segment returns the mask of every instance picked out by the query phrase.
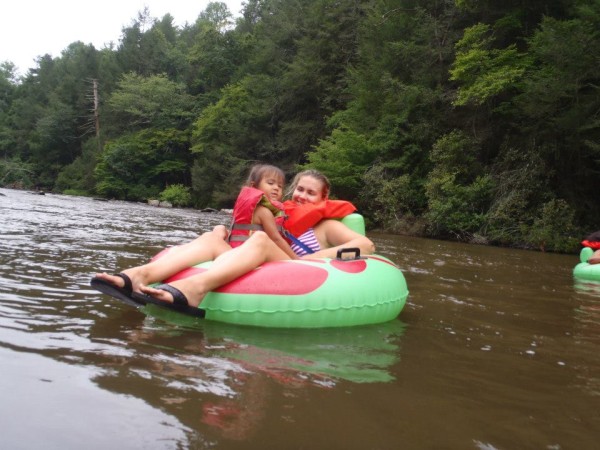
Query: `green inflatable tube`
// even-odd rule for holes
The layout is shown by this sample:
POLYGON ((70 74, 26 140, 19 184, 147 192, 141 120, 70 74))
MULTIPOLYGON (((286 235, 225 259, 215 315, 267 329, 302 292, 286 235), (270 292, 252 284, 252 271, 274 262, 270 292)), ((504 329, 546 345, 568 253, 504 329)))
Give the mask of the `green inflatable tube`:
MULTIPOLYGON (((358 249, 343 249, 334 259, 324 258, 270 262, 206 295, 199 307, 205 311, 205 319, 234 324, 268 327, 299 328, 341 327, 381 323, 395 319, 404 307, 408 294, 407 284, 401 271, 391 260, 379 255, 361 256, 358 249)), ((211 266, 212 262, 206 262, 182 271, 164 282, 170 282, 199 273, 211 266)), ((341 220, 357 232, 364 233, 364 219, 358 214, 352 214, 341 220)))
POLYGON ((594 252, 593 248, 583 247, 580 253, 580 262, 574 267, 573 272, 574 277, 581 280, 591 281, 595 281, 600 282, 600 264, 589 264, 588 261, 594 252))

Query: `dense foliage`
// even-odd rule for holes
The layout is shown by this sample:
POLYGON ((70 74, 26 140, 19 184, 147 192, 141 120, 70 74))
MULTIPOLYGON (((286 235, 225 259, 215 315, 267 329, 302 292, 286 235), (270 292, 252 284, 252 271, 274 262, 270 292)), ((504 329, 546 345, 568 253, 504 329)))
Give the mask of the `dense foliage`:
POLYGON ((582 236, 598 228, 600 213, 597 191, 600 162, 600 4, 598 0, 503 1, 473 0, 247 0, 241 17, 234 20, 224 3, 211 3, 195 22, 178 28, 169 14, 157 20, 145 9, 124 29, 118 45, 101 49, 75 41, 59 57, 41 56, 25 76, 17 76, 11 62, 0 64, 0 185, 132 200, 163 198, 182 205, 230 207, 249 165, 259 160, 279 165, 290 174, 306 166, 320 169, 331 178, 336 196, 353 200, 374 226, 401 233, 558 251, 574 251, 582 236))

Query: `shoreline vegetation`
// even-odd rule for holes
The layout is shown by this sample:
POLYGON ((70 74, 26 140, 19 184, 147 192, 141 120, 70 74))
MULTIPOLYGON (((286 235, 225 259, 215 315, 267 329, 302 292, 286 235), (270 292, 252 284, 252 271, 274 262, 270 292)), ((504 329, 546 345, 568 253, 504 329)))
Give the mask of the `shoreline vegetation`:
POLYGON ((310 167, 326 173, 335 188, 334 196, 352 201, 366 218, 368 228, 406 235, 562 253, 577 253, 581 239, 600 225, 597 181, 600 170, 600 61, 600 4, 593 0, 522 2, 407 0, 303 0, 295 2, 248 0, 236 20, 223 2, 211 2, 193 23, 177 26, 169 13, 157 19, 146 8, 123 29, 119 43, 99 49, 79 41, 73 42, 57 58, 42 54, 24 76, 18 75, 11 61, 0 61, 0 186, 136 202, 154 199, 180 207, 230 209, 249 166, 261 160, 282 167, 288 176, 310 167))
MULTIPOLYGON (((3 187, 3 189, 20 191, 35 195, 57 194, 62 195, 69 195, 75 197, 93 198, 94 201, 104 202, 119 201, 117 202, 127 201, 134 203, 144 204, 153 207, 183 209, 190 209, 205 213, 230 216, 233 210, 229 208, 198 208, 191 206, 175 206, 167 202, 162 202, 158 200, 150 199, 146 201, 135 201, 104 198, 100 197, 94 197, 87 195, 57 193, 40 191, 34 191, 7 187, 3 187)), ((460 242, 473 245, 481 245, 512 248, 519 248, 524 250, 544 252, 548 250, 542 247, 530 247, 524 246, 520 247, 514 246, 504 246, 491 243, 484 238, 479 236, 473 236, 470 240, 439 237, 434 237, 423 234, 418 234, 411 230, 406 231, 397 231, 375 227, 367 227, 367 231, 379 233, 384 233, 400 235, 411 237, 435 239, 443 241, 451 241, 460 242)), ((561 252, 554 253, 579 254, 581 250, 581 245, 579 239, 573 249, 561 252)), ((364 222, 373 223, 366 216, 364 222)), ((0 192, 0 196, 6 196, 6 194, 0 192)))

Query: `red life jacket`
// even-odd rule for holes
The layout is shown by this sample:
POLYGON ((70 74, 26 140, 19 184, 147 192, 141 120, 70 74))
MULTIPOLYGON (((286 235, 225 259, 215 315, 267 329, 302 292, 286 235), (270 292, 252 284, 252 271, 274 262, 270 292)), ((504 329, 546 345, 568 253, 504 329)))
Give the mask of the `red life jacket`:
POLYGON ((585 240, 580 243, 585 247, 589 247, 595 250, 596 250, 600 249, 600 241, 593 241, 585 240))
POLYGON ((269 200, 261 190, 248 186, 242 188, 233 208, 233 213, 232 224, 230 228, 229 242, 232 247, 237 247, 250 237, 251 231, 260 230, 264 230, 261 225, 252 223, 253 214, 258 205, 267 207, 273 214, 279 229, 284 221, 283 205, 281 202, 269 200))
POLYGON ((356 211, 356 207, 351 202, 340 200, 327 200, 314 204, 307 203, 303 204, 298 204, 292 201, 287 201, 283 203, 286 215, 284 224, 284 228, 294 236, 299 237, 310 228, 314 226, 320 221, 324 219, 337 219, 342 218, 356 211))

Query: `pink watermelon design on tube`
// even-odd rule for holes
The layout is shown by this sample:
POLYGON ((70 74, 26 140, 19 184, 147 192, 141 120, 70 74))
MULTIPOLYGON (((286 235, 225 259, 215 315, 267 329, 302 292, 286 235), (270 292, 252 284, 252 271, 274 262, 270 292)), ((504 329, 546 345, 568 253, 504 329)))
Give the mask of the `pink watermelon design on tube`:
POLYGON ((349 261, 335 260, 331 260, 331 265, 337 269, 344 272, 349 273, 359 273, 365 271, 367 267, 366 260, 355 260, 349 261))
MULTIPOLYGON (((292 266, 284 262, 269 262, 214 291, 215 292, 237 294, 282 295, 305 295, 318 289, 324 284, 328 276, 328 272, 323 268, 302 264, 296 264, 292 266)), ((192 267, 184 270, 164 281, 168 283, 204 272, 205 268, 192 267)))

